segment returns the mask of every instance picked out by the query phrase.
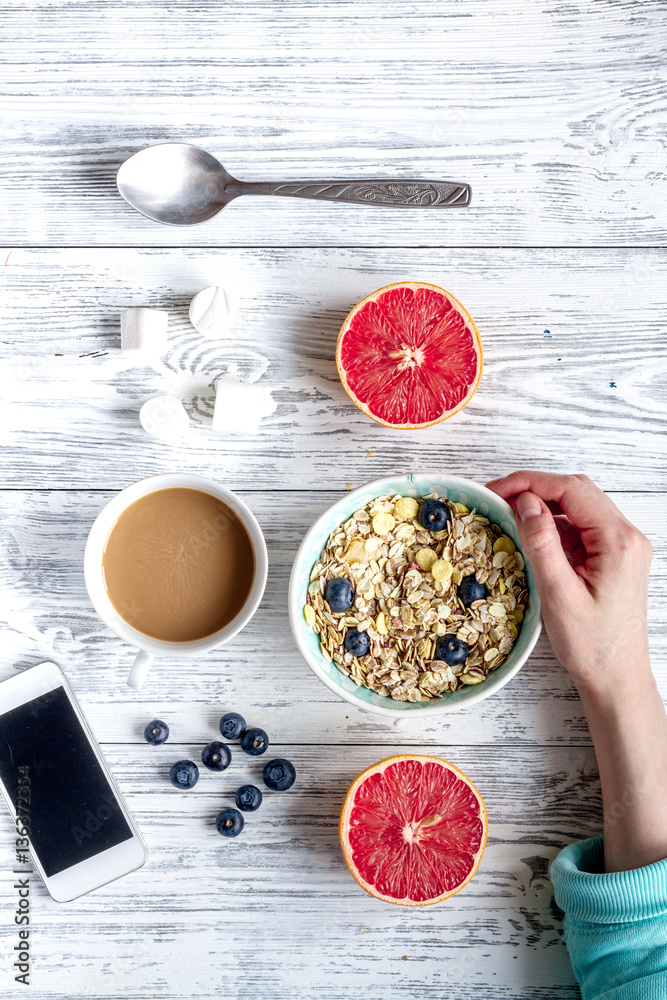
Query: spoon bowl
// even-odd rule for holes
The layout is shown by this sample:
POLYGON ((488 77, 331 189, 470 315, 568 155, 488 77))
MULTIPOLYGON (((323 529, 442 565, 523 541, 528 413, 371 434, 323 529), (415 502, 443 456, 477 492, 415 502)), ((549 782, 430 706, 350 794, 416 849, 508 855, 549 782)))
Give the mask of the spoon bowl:
POLYGON ((194 225, 203 223, 214 217, 235 195, 225 196, 225 186, 233 180, 215 156, 200 148, 186 143, 164 143, 151 146, 136 153, 122 164, 117 175, 117 184, 120 194, 132 207, 151 220, 168 225, 194 225))
POLYGON ((117 183, 119 193, 136 210, 153 221, 168 225, 184 226, 202 224, 217 215, 229 202, 243 194, 283 196, 393 207, 436 208, 468 206, 471 200, 471 187, 467 184, 448 181, 386 179, 373 180, 269 182, 242 182, 231 176, 215 156, 200 148, 186 143, 161 143, 142 150, 129 157, 118 170, 117 183))

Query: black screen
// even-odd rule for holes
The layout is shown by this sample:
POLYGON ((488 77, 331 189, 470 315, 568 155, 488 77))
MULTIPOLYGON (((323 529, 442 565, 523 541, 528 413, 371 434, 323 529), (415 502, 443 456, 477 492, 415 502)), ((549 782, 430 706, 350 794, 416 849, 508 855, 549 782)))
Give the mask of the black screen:
POLYGON ((0 716, 0 776, 16 808, 19 782, 27 767, 29 795, 29 833, 31 845, 48 877, 132 838, 132 833, 63 687, 61 686, 0 716))

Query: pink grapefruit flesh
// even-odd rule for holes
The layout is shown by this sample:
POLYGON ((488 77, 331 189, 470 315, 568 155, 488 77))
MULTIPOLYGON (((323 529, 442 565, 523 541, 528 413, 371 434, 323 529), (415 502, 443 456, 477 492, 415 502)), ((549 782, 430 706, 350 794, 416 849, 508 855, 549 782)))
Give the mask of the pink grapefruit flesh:
POLYGON ((363 772, 350 787, 342 809, 339 830, 343 854, 353 876, 365 890, 379 899, 406 906, 421 906, 436 903, 458 892, 475 874, 485 846, 487 831, 487 815, 482 798, 470 779, 451 763, 436 757, 406 755, 386 759, 363 772))
POLYGON ((481 377, 483 358, 481 341, 476 326, 463 306, 445 290, 434 285, 412 282, 386 286, 361 301, 348 315, 338 336, 336 360, 342 384, 356 405, 371 418, 385 425, 405 429, 426 427, 446 419, 463 408, 473 396, 481 377))

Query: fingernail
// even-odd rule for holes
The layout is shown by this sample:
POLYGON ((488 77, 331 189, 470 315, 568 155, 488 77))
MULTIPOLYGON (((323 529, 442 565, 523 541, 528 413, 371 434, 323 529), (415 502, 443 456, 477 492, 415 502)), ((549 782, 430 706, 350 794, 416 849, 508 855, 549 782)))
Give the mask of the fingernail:
POLYGON ((534 517, 541 515, 542 509, 539 501, 537 497, 531 493, 523 493, 518 496, 516 500, 516 509, 520 519, 522 522, 534 517))

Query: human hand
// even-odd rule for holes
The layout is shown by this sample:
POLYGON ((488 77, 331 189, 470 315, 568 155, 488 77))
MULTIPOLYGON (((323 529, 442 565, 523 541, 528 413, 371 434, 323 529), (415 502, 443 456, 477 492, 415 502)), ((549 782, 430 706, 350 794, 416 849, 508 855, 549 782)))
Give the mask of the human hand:
POLYGON ((517 514, 518 531, 523 550, 532 567, 542 605, 542 615, 555 655, 568 671, 579 689, 602 691, 631 679, 649 666, 647 630, 647 590, 652 548, 647 538, 625 518, 608 496, 585 475, 558 475, 533 471, 521 471, 487 483, 487 487, 509 502, 517 514))

